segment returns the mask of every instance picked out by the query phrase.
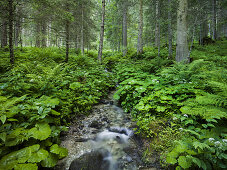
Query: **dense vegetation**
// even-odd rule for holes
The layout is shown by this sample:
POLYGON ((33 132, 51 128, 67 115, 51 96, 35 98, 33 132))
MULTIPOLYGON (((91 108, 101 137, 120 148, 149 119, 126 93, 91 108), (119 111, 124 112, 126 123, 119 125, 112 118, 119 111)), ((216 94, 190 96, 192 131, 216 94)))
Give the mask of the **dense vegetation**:
MULTIPOLYGON (((220 42, 215 45, 207 46, 206 47, 196 46, 192 53, 193 62, 187 65, 179 63, 170 64, 169 60, 165 59, 167 57, 156 57, 149 51, 145 51, 143 59, 138 61, 134 58, 130 59, 130 64, 128 62, 118 64, 115 69, 120 84, 118 90, 115 94, 115 98, 119 100, 126 112, 130 112, 133 116, 138 126, 137 132, 151 139, 150 148, 145 152, 145 156, 149 158, 155 152, 159 152, 162 166, 167 166, 172 165, 179 169, 199 169, 225 169, 227 164, 227 157, 226 153, 227 147, 227 129, 226 125, 227 112, 226 108, 227 102, 227 70, 226 43, 220 42)), ((165 54, 165 48, 161 51, 165 54)))
POLYGON ((191 55, 194 61, 187 65, 167 59, 168 53, 167 48, 161 48, 160 58, 156 55, 159 51, 155 48, 146 48, 142 55, 137 55, 133 49, 123 58, 121 53, 105 51, 103 65, 97 63, 97 52, 89 51, 85 56, 77 55, 71 50, 69 63, 62 63, 64 56, 60 49, 52 48, 41 49, 37 48, 23 48, 23 51, 16 50, 16 64, 13 68, 9 67, 9 63, 6 52, 2 48, 1 55, 0 103, 1 115, 0 140, 1 138, 0 153, 1 157, 0 164, 0 169, 35 169, 39 166, 46 167, 54 167, 57 161, 67 155, 67 150, 59 146, 61 132, 66 131, 69 124, 72 119, 76 120, 79 116, 88 114, 94 104, 98 103, 101 98, 105 97, 109 90, 119 84, 114 97, 118 99, 125 111, 131 113, 138 126, 136 132, 150 141, 150 147, 144 152, 145 161, 149 161, 149 157, 155 152, 159 153, 162 166, 177 166, 183 168, 226 169, 227 130, 226 125, 227 85, 227 76, 226 40, 209 46, 195 46, 191 55))
POLYGON ((108 93, 108 89, 112 88, 115 84, 112 74, 105 72, 104 67, 97 64, 92 56, 92 53, 88 54, 92 57, 85 56, 72 56, 69 64, 62 64, 61 62, 64 58, 58 49, 52 49, 24 48, 22 52, 16 50, 16 59, 18 64, 12 68, 8 68, 7 57, 7 52, 2 51, 1 56, 0 102, 0 121, 1 119, 0 136, 1 141, 0 150, 0 169, 36 169, 40 165, 44 167, 54 167, 58 160, 64 157, 68 154, 66 149, 59 147, 60 142, 59 138, 61 131, 66 131, 71 119, 77 119, 78 115, 88 114, 91 109, 93 104, 97 103, 101 97, 103 97, 108 93))
POLYGON ((30 170, 53 168, 59 160, 67 156, 67 149, 60 146, 60 135, 66 134, 71 122, 79 120, 90 113, 94 105, 107 96, 110 90, 117 89, 114 97, 128 114, 130 113, 138 125, 135 132, 141 135, 149 144, 144 153, 144 161, 150 164, 150 159, 154 154, 159 155, 162 168, 191 169, 227 169, 227 129, 226 125, 227 111, 227 18, 227 1, 215 0, 153 0, 37 0, 0 0, 0 151, 0 169, 30 170))

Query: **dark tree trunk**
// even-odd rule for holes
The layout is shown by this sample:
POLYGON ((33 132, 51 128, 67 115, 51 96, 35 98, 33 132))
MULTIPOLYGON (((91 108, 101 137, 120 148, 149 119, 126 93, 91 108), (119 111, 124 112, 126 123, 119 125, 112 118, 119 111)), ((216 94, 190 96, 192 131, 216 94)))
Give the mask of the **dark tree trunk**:
POLYGON ((2 25, 2 29, 1 42, 1 46, 2 48, 6 47, 8 43, 7 44, 8 38, 7 34, 8 36, 7 31, 7 21, 3 21, 2 25))
POLYGON ((100 34, 100 41, 99 45, 98 58, 99 62, 102 63, 102 56, 103 46, 104 32, 105 17, 105 0, 102 0, 102 20, 100 34))
POLYGON ((13 0, 8 0, 8 4, 9 16, 9 42, 10 58, 10 63, 13 64, 14 64, 14 56, 13 41, 13 16, 14 18, 13 13, 13 0))
POLYGON ((216 12, 216 0, 213 0, 213 39, 216 40, 217 38, 216 24, 216 17, 217 13, 216 12))

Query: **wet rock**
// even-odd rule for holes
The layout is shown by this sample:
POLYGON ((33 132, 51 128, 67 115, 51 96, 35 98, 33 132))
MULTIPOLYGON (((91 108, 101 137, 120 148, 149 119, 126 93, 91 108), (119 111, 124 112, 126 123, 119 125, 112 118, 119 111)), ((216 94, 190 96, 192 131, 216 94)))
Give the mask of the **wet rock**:
POLYGON ((87 141, 92 139, 88 138, 75 138, 75 142, 87 142, 87 141))
POLYGON ((109 104, 112 105, 114 104, 114 101, 109 101, 109 104))
POLYGON ((76 159, 71 163, 69 170, 82 170, 80 169, 87 170, 105 170, 109 169, 110 164, 109 161, 105 160, 105 159, 108 155, 109 154, 107 150, 101 149, 99 150, 93 151, 89 153, 87 153, 76 159))
POLYGON ((93 121, 92 121, 89 127, 95 128, 98 129, 102 128, 102 124, 99 122, 95 120, 93 121))
POLYGON ((107 117, 103 117, 105 118, 102 118, 102 121, 108 122, 109 121, 107 117))

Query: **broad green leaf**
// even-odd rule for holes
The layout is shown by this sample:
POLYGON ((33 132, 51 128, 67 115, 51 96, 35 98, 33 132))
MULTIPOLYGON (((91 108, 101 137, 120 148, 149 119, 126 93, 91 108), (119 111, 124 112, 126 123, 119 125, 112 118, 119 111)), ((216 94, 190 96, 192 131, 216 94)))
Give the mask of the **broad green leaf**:
POLYGON ((2 122, 4 124, 6 120, 6 115, 2 115, 0 118, 0 119, 2 122))
POLYGON ((166 107, 162 106, 157 106, 156 110, 159 112, 164 112, 166 109, 166 107))
POLYGON ((6 140, 6 133, 4 132, 2 133, 0 133, 0 138, 4 143, 6 140))
POLYGON ((66 148, 60 147, 56 144, 55 144, 50 147, 50 151, 51 153, 55 153, 55 154, 59 155, 59 159, 61 159, 67 156, 68 154, 68 150, 66 148))
POLYGON ((166 161, 168 163, 173 164, 177 163, 177 159, 173 157, 169 156, 167 156, 166 161))
POLYGON ((58 116, 62 114, 52 109, 51 110, 51 114, 54 115, 58 116))
POLYGON ((178 161, 179 165, 183 168, 185 169, 190 167, 191 165, 191 161, 184 156, 179 156, 178 161))
POLYGON ((173 150, 173 151, 168 154, 166 159, 167 163, 173 164, 177 163, 177 159, 175 158, 177 158, 179 154, 173 150))
POLYGON ((32 154, 32 155, 28 160, 28 162, 34 163, 39 162, 47 158, 49 155, 48 151, 44 150, 45 149, 41 149, 37 152, 32 154))
POLYGON ((28 132, 29 135, 34 138, 39 140, 43 140, 47 139, 50 135, 51 133, 51 129, 49 125, 50 124, 44 123, 37 123, 34 128, 30 129, 28 132))
POLYGON ((9 154, 4 156, 0 161, 0 169, 12 169, 18 164, 23 164, 31 157, 33 153, 38 151, 40 147, 40 145, 36 144, 37 145, 30 146, 17 151, 12 152, 9 154))
POLYGON ((58 159, 57 155, 53 154, 54 153, 49 153, 49 155, 45 160, 41 161, 41 165, 44 167, 51 168, 49 167, 54 167, 56 164, 58 160, 58 159))
POLYGON ((29 164, 18 164, 14 166, 14 170, 38 170, 38 166, 35 164, 27 163, 29 164))

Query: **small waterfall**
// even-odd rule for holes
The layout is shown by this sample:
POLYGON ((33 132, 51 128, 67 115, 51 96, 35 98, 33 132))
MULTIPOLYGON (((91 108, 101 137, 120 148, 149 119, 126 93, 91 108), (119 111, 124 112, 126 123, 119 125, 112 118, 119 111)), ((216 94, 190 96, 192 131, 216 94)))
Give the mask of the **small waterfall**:
POLYGON ((107 150, 108 154, 105 158, 103 159, 108 161, 109 168, 107 169, 112 170, 120 169, 119 164, 119 160, 124 161, 131 161, 131 159, 124 151, 125 148, 129 146, 129 142, 128 140, 133 134, 133 133, 130 129, 126 128, 118 127, 112 127, 107 130, 108 129, 106 129, 97 135, 96 139, 92 142, 93 144, 93 148, 96 150, 103 149, 107 150), (125 160, 123 159, 128 158, 125 160))
POLYGON ((139 167, 143 164, 141 160, 142 156, 141 143, 138 143, 138 139, 136 138, 132 129, 136 127, 136 124, 130 120, 130 114, 124 113, 121 108, 114 104, 115 102, 111 100, 113 96, 110 96, 110 100, 102 101, 101 104, 95 106, 92 113, 88 117, 84 117, 81 121, 77 121, 75 124, 71 125, 70 130, 67 136, 62 141, 62 146, 68 148, 69 152, 69 155, 58 163, 58 168, 54 168, 57 170, 61 170, 63 169, 70 170, 136 170, 141 168, 139 167))

